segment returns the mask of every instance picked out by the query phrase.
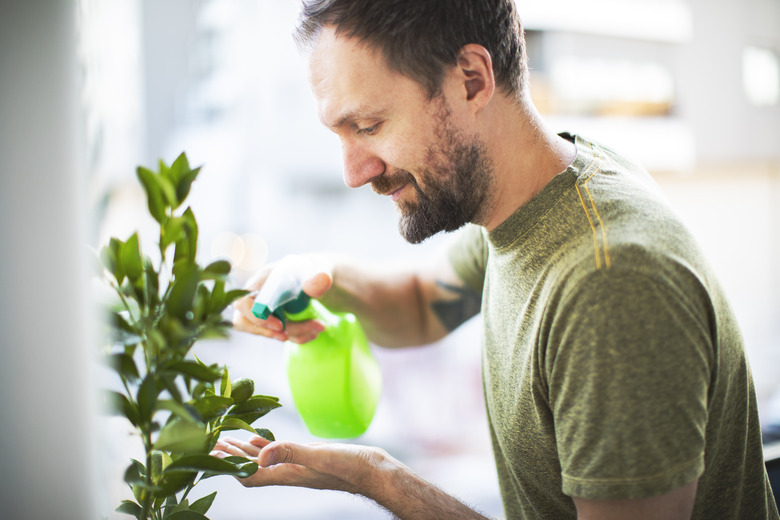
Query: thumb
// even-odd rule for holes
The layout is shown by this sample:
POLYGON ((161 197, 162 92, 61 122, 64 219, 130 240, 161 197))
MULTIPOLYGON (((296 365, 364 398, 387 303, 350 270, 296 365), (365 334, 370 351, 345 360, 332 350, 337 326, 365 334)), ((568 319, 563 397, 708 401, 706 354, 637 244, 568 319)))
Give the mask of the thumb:
POLYGON ((266 445, 260 452, 257 457, 258 464, 262 467, 267 467, 279 464, 296 464, 305 465, 306 453, 306 447, 295 443, 277 441, 266 445))

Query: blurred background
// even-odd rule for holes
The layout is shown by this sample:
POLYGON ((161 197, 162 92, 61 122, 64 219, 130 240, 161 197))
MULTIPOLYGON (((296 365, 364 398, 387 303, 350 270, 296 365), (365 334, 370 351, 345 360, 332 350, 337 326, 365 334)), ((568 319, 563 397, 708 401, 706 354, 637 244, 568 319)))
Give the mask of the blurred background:
MULTIPOLYGON (((351 190, 342 185, 339 141, 317 122, 304 65, 290 37, 299 2, 281 0, 72 0, 0 2, 0 157, 4 157, 0 194, 0 242, 2 249, 0 324, 5 362, 0 380, 2 451, 14 453, 6 466, 25 475, 0 486, 3 503, 13 504, 40 478, 63 496, 83 496, 81 510, 71 518, 106 517, 129 492, 121 477, 129 458, 140 445, 120 419, 96 418, 90 403, 98 375, 90 367, 90 353, 98 342, 90 324, 90 282, 80 244, 100 245, 113 235, 125 239, 137 229, 149 241, 155 235, 134 167, 172 161, 184 150, 193 165, 204 165, 189 201, 200 224, 200 260, 229 259, 235 267, 232 283, 238 288, 264 263, 298 251, 335 250, 378 262, 422 259, 444 246, 448 236, 436 237, 417 247, 400 239, 394 206, 366 189, 351 190), (28 458, 54 452, 58 467, 31 471, 28 458), (64 481, 46 476, 64 471, 83 477, 64 481)), ((727 290, 745 335, 764 424, 780 423, 780 208, 780 2, 775 0, 517 0, 527 37, 533 97, 552 128, 594 138, 643 162, 701 242, 727 290)), ((376 419, 359 443, 381 446, 444 489, 495 518, 502 515, 481 395, 479 322, 473 319, 444 342, 411 351, 377 351, 386 381, 376 419)), ((197 492, 220 491, 209 516, 216 519, 384 519, 392 516, 367 501, 339 493, 280 488, 246 489, 227 477, 203 482, 197 492)), ((259 421, 281 438, 312 442, 294 408, 283 372, 282 348, 277 343, 236 333, 229 340, 198 343, 194 351, 203 361, 227 364, 233 376, 254 378, 257 392, 279 396, 285 405, 259 421)), ((48 507, 45 502, 26 503, 25 508, 48 507)))

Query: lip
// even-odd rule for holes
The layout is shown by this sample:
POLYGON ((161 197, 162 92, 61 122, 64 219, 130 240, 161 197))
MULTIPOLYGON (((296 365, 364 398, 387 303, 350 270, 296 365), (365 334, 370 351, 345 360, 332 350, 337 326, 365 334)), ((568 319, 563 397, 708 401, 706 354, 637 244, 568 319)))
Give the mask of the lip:
POLYGON ((395 202, 399 200, 402 193, 407 186, 407 184, 404 184, 404 185, 389 194, 390 199, 395 202))

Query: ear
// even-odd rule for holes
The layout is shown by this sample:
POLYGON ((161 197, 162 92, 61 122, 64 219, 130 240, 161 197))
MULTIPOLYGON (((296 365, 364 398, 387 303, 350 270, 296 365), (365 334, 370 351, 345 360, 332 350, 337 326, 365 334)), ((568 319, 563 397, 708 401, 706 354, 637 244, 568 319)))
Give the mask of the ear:
POLYGON ((491 56, 486 48, 477 44, 467 44, 461 49, 458 59, 458 73, 462 82, 467 102, 473 103, 477 111, 485 106, 492 97, 495 91, 495 80, 491 56))

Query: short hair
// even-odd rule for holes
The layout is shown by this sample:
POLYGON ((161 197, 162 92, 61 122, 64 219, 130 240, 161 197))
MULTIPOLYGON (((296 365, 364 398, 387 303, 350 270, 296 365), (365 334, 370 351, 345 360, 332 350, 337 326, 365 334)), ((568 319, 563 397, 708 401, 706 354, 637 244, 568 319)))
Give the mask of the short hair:
POLYGON ((385 58, 389 67, 421 84, 431 99, 440 95, 446 69, 456 65, 461 48, 470 43, 479 44, 487 49, 490 54, 497 86, 508 95, 519 99, 526 81, 527 69, 523 29, 513 0, 303 0, 294 37, 301 52, 310 52, 324 26, 334 25, 337 34, 357 39, 380 51, 385 58))

